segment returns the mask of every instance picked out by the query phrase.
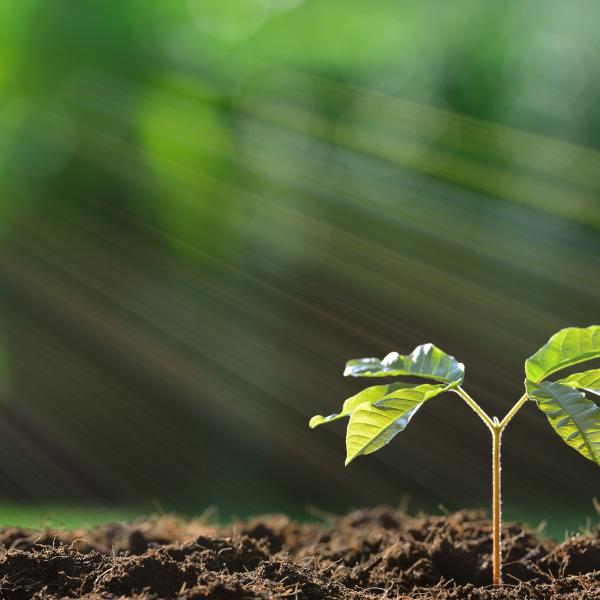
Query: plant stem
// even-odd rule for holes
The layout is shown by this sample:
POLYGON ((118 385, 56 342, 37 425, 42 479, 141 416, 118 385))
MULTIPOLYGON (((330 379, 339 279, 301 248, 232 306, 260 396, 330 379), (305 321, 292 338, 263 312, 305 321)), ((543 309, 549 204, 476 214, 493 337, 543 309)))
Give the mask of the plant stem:
POLYGON ((529 398, 526 391, 510 410, 502 420, 499 425, 500 429, 503 430, 527 400, 529 398))
POLYGON ((462 387, 458 386, 454 391, 464 399, 467 404, 471 407, 488 427, 492 435, 492 549, 493 585, 500 585, 502 580, 501 571, 502 567, 501 556, 501 478, 501 439, 504 429, 528 399, 526 391, 500 422, 496 416, 492 419, 462 387))
POLYGON ((463 398, 468 405, 472 408, 483 421, 492 432, 495 427, 494 422, 487 414, 467 392, 461 387, 457 386, 454 390, 457 394, 463 398))
POLYGON ((501 492, 501 438, 503 429, 502 424, 495 419, 494 426, 491 430, 493 443, 492 454, 492 461, 493 479, 492 483, 493 505, 492 534, 492 552, 493 574, 493 585, 500 585, 502 580, 501 573, 501 492))

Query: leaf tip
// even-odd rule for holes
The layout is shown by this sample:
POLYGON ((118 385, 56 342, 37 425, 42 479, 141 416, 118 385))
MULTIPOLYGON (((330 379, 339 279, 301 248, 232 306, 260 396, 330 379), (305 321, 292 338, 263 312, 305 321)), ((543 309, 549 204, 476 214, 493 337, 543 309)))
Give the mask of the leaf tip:
POLYGON ((325 417, 321 415, 315 415, 310 419, 309 424, 309 428, 313 429, 319 425, 320 425, 325 421, 325 417))

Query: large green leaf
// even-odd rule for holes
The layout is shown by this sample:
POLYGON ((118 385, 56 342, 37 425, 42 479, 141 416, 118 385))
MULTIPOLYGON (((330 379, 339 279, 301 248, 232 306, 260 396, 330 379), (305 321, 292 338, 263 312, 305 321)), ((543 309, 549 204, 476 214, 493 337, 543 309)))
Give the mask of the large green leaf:
POLYGON ((394 383, 388 384, 372 386, 365 389, 344 401, 341 412, 326 416, 316 415, 311 418, 309 424, 310 428, 314 428, 320 425, 350 416, 353 411, 361 404, 365 402, 373 403, 389 396, 393 397, 393 393, 401 389, 416 387, 416 384, 406 383, 394 383))
POLYGON ((423 384, 398 390, 374 403, 364 402, 355 408, 351 414, 347 429, 346 442, 347 454, 345 464, 347 465, 358 456, 372 453, 383 447, 396 435, 405 429, 412 417, 425 401, 449 389, 450 385, 432 384, 423 384))
POLYGON ((600 357, 600 326, 592 326, 585 328, 566 328, 553 335, 548 342, 526 361, 525 365, 526 377, 530 381, 539 383, 549 375, 564 368, 592 359, 600 357))
POLYGON ((558 381, 557 383, 588 391, 595 394, 600 395, 600 369, 594 369, 583 372, 572 374, 565 378, 558 381))
POLYGON ((526 385, 529 397, 536 401, 537 405, 546 415, 551 425, 563 441, 589 459, 600 465, 600 408, 582 393, 572 387, 553 382, 543 382, 539 384, 528 381, 526 385))
POLYGON ((344 372, 344 376, 364 377, 411 376, 418 376, 458 385, 464 380, 464 365, 432 344, 419 345, 410 355, 400 355, 396 352, 389 353, 383 360, 376 358, 369 358, 355 359, 348 361, 344 372))

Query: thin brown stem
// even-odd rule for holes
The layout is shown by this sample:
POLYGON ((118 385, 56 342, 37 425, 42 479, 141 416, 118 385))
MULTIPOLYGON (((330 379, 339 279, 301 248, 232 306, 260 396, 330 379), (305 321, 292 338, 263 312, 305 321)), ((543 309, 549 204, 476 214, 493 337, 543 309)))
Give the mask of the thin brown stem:
POLYGON ((500 585, 502 581, 501 530, 501 441, 502 433, 508 424, 528 399, 526 391, 500 422, 496 416, 492 419, 462 387, 457 386, 454 391, 463 398, 468 405, 473 409, 490 430, 492 435, 492 472, 493 476, 492 485, 492 549, 493 585, 500 585))
POLYGON ((499 424, 500 429, 504 430, 508 424, 520 409, 524 405, 528 399, 527 391, 521 397, 510 410, 502 420, 499 424))
POLYGON ((487 426, 491 430, 493 429, 494 423, 492 419, 487 414, 467 392, 461 387, 457 386, 454 390, 476 413, 487 426))
POLYGON ((501 445, 502 427, 496 418, 492 432, 492 439, 493 443, 492 458, 493 482, 492 480, 493 508, 492 531, 492 552, 493 574, 493 585, 500 585, 502 580, 501 569, 501 463, 501 445))

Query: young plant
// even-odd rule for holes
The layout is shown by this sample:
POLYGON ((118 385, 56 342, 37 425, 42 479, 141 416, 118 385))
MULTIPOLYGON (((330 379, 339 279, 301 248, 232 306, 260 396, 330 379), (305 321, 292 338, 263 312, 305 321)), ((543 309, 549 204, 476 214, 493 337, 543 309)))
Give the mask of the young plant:
POLYGON ((550 424, 563 441, 585 457, 600 465, 600 409, 584 392, 600 395, 600 369, 587 370, 556 379, 554 374, 568 367, 600 357, 600 325, 584 328, 566 328, 553 335, 545 345, 525 361, 525 391, 502 420, 489 416, 463 388, 464 365, 432 344, 420 345, 407 356, 392 352, 383 359, 366 358, 347 361, 344 376, 377 378, 412 376, 430 380, 431 384, 398 382, 368 387, 345 401, 340 412, 326 416, 316 415, 309 422, 311 428, 349 416, 346 438, 346 466, 358 456, 372 453, 380 449, 406 428, 412 417, 426 401, 444 392, 450 391, 461 397, 475 412, 490 430, 492 437, 493 507, 492 518, 492 545, 493 585, 501 584, 501 484, 500 480, 501 436, 508 424, 529 399, 546 415, 550 424))

